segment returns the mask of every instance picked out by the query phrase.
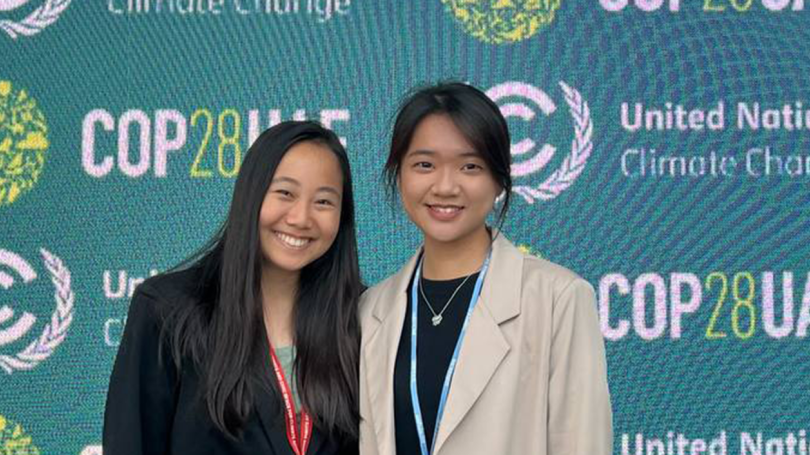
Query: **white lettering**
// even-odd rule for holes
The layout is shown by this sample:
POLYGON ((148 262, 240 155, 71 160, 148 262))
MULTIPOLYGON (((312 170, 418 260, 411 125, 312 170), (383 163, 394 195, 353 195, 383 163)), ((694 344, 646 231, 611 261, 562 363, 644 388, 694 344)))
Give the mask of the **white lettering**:
POLYGON ((623 338, 629 332, 629 322, 625 320, 619 320, 617 327, 611 327, 610 322, 610 291, 613 286, 617 287, 620 295, 628 295, 630 292, 630 286, 626 276, 619 274, 608 274, 601 279, 599 285, 599 309, 601 329, 603 336, 609 340, 617 340, 623 338))
POLYGON ((100 164, 96 164, 95 157, 95 126, 98 122, 104 130, 109 131, 114 130, 114 120, 111 114, 102 109, 96 109, 87 114, 84 119, 82 129, 82 165, 85 171, 90 175, 98 178, 107 175, 114 166, 114 158, 105 155, 100 164))

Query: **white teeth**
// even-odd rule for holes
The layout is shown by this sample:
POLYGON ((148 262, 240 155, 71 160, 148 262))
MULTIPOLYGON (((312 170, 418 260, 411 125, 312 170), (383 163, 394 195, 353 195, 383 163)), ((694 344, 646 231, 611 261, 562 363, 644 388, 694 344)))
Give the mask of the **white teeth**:
POLYGON ((291 247, 300 248, 304 246, 310 242, 310 239, 301 238, 297 238, 280 232, 275 232, 276 236, 286 244, 291 247))
POLYGON ((449 214, 454 213, 460 210, 460 208, 458 207, 447 207, 433 206, 432 208, 437 211, 444 214, 449 214))

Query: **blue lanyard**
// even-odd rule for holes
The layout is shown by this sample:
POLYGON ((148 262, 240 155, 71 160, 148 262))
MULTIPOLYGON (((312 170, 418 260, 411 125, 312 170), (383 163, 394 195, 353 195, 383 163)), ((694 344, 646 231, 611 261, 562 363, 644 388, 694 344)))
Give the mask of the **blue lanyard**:
POLYGON ((426 437, 417 386, 417 349, 418 295, 417 291, 420 278, 423 260, 420 259, 411 288, 411 344, 410 379, 410 391, 415 422, 422 455, 428 455, 432 452, 435 445, 439 427, 447 400, 452 379, 459 355, 463 339, 467 330, 472 313, 480 293, 484 277, 489 266, 490 254, 488 254, 485 260, 475 284, 472 296, 469 303, 467 311, 445 378, 438 407, 431 450, 428 452, 426 437))

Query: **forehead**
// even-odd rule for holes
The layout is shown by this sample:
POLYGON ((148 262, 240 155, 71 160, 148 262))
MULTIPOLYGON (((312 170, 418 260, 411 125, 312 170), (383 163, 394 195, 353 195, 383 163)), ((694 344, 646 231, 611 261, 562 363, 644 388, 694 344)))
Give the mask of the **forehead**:
POLYGON ((294 179, 303 184, 310 183, 316 186, 328 185, 341 189, 343 177, 339 161, 334 152, 324 145, 313 141, 304 141, 296 144, 287 151, 275 172, 274 179, 285 177, 294 179))
POLYGON ((471 154, 479 156, 467 138, 448 115, 440 114, 434 114, 426 117, 418 124, 411 139, 407 154, 412 154, 418 152, 429 152, 444 157, 454 157, 463 155, 467 156, 471 154))

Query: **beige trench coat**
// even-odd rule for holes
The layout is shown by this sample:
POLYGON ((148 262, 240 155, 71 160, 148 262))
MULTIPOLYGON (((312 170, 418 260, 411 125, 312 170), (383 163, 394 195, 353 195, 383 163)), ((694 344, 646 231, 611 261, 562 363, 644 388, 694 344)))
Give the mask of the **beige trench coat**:
MULTIPOLYGON (((441 421, 434 447, 434 455, 606 455, 612 453, 612 423, 604 344, 600 331, 593 288, 585 281, 565 268, 521 252, 500 234, 494 240, 491 262, 478 302, 471 317, 449 393, 445 414, 441 421)), ((407 287, 417 261, 418 253, 396 274, 364 293, 361 299, 360 314, 363 334, 360 373, 360 455, 393 455, 395 451, 393 380, 395 357, 403 327, 407 303, 407 287)))

